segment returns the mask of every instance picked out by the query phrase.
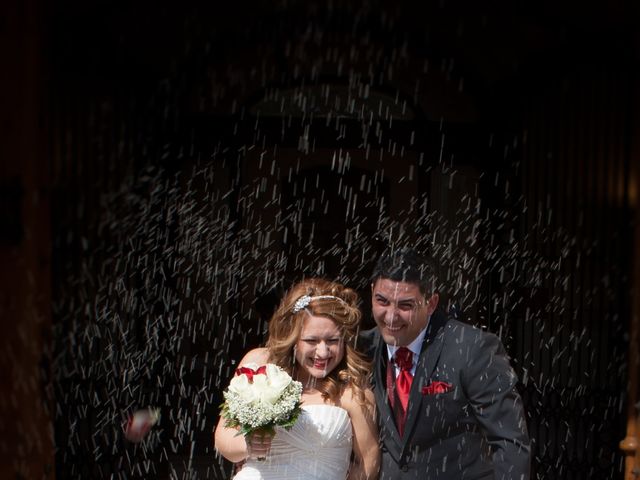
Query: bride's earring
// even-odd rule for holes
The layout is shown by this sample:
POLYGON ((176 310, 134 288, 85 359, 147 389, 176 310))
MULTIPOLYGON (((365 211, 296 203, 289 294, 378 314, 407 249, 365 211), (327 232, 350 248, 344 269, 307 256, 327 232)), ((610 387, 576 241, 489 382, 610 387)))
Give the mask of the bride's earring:
POLYGON ((292 362, 291 367, 292 376, 295 380, 297 374, 296 369, 296 346, 294 345, 292 353, 292 357, 291 362, 292 362))

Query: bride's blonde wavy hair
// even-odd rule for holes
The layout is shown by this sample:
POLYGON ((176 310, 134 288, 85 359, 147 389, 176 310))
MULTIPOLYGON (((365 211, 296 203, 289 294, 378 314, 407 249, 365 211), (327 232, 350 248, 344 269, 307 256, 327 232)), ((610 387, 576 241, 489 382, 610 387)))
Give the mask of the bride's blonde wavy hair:
POLYGON ((343 335, 344 355, 340 363, 324 378, 318 381, 316 387, 322 394, 322 398, 336 403, 345 386, 351 386, 360 402, 365 403, 364 390, 368 388, 370 383, 370 362, 354 348, 362 315, 358 307, 359 298, 356 292, 338 283, 318 278, 312 278, 297 283, 288 291, 270 320, 266 346, 269 352, 270 361, 284 369, 293 377, 295 362, 293 349, 300 337, 305 317, 309 315, 326 317, 334 321, 343 335), (315 298, 298 311, 294 312, 297 300, 306 295, 311 297, 330 296, 338 298, 315 298))

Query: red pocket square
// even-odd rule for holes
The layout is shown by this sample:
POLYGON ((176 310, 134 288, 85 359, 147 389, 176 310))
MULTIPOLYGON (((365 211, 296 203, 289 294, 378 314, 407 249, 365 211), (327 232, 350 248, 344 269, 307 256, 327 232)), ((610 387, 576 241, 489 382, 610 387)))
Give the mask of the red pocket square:
POLYGON ((427 385, 422 387, 421 393, 424 395, 431 395, 443 393, 446 393, 453 390, 454 386, 446 382, 439 381, 435 381, 427 385))

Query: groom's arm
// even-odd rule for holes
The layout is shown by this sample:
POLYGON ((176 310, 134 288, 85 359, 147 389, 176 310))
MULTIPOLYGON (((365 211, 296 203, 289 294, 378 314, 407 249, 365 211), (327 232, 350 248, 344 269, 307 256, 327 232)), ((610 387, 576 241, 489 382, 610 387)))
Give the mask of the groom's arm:
POLYGON ((494 479, 499 480, 528 480, 530 476, 530 444, 522 401, 516 389, 517 377, 510 364, 501 342, 495 335, 479 331, 470 346, 467 367, 463 370, 464 389, 473 407, 476 418, 482 427, 491 448, 494 467, 494 479))

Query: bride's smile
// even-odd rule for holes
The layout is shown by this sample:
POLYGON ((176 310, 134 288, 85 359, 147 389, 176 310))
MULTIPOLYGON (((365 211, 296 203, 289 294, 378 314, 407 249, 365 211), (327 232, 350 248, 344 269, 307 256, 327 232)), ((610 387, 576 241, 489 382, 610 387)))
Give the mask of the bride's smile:
POLYGON ((344 355, 344 347, 340 330, 333 320, 325 317, 309 315, 304 321, 300 336, 295 348, 295 358, 300 370, 299 375, 300 380, 309 380, 313 378, 323 378, 341 362, 344 355))

